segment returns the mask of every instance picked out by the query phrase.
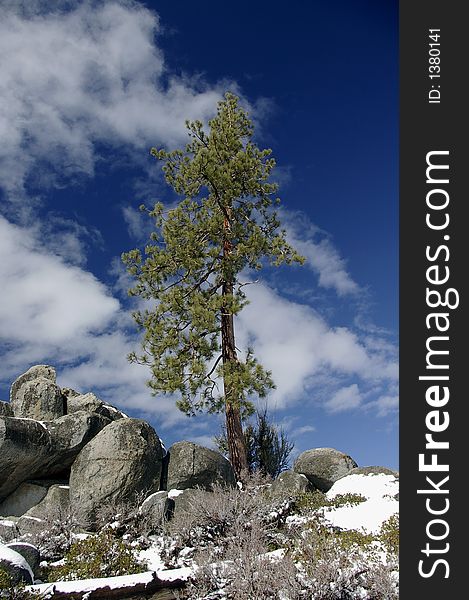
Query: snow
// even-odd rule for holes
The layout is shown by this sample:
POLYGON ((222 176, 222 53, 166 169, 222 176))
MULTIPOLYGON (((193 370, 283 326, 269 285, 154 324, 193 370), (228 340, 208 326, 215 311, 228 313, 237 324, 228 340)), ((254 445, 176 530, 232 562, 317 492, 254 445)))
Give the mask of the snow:
POLYGON ((165 565, 163 560, 161 558, 159 549, 153 545, 148 548, 148 549, 140 551, 138 555, 138 559, 146 564, 148 569, 152 571, 159 571, 164 570, 165 565))
POLYGON ((8 527, 15 527, 16 523, 13 521, 2 519, 0 519, 0 525, 8 527))
POLYGON ((168 493, 168 498, 174 498, 184 493, 184 490, 171 489, 168 493))
POLYGON ((24 519, 27 519, 32 520, 38 522, 42 522, 43 520, 37 517, 35 517, 27 515, 22 515, 23 520, 24 519))
POLYGON ((34 575, 29 565, 22 555, 10 548, 0 543, 0 560, 10 564, 14 566, 28 571, 31 576, 31 580, 34 580, 34 575))
POLYGON ((338 480, 326 494, 327 498, 331 499, 340 494, 359 494, 365 497, 366 501, 353 505, 345 505, 338 508, 333 507, 324 509, 324 517, 328 524, 344 529, 353 529, 365 531, 366 533, 377 534, 384 522, 399 511, 399 503, 394 497, 399 491, 399 482, 393 475, 377 474, 354 474, 338 480))
POLYGON ((186 567, 164 571, 148 571, 140 574, 103 578, 90 579, 77 581, 65 581, 27 586, 27 590, 38 593, 43 595, 44 600, 59 594, 88 594, 99 589, 108 588, 111 590, 130 588, 140 584, 147 585, 155 581, 160 581, 170 583, 177 581, 186 581, 192 573, 192 569, 186 567))

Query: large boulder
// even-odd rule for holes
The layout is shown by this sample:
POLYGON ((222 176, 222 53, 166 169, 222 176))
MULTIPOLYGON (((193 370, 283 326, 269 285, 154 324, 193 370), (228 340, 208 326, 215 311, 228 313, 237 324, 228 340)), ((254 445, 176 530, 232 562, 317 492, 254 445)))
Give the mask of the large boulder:
POLYGON ((102 401, 93 393, 81 394, 76 394, 67 396, 67 414, 76 413, 74 412, 81 411, 94 412, 112 420, 112 421, 127 417, 126 415, 111 405, 102 401))
POLYGON ((19 389, 15 398, 12 402, 13 413, 16 417, 25 418, 30 418, 42 421, 50 421, 65 415, 65 407, 64 398, 58 385, 48 379, 42 377, 25 382, 19 389))
POLYGON ((343 477, 355 474, 370 475, 381 475, 379 474, 391 475, 399 479, 399 473, 386 467, 378 466, 368 466, 366 467, 357 467, 352 469, 346 473, 343 477))
POLYGON ((0 543, 0 570, 5 571, 12 585, 17 585, 21 583, 32 584, 34 580, 33 572, 30 566, 23 556, 14 550, 0 543))
POLYGON ((48 423, 41 422, 34 420, 8 417, 0 419, 0 501, 4 499, 24 481, 38 477, 43 478, 54 476, 68 471, 75 458, 86 443, 90 441, 101 429, 110 423, 109 419, 97 414, 80 412, 65 416, 48 423))
POLYGON ((236 481, 233 469, 229 461, 218 452, 198 445, 188 441, 174 443, 169 450, 169 459, 167 481, 167 489, 174 489, 199 488, 211 490, 215 484, 225 487, 235 485, 236 481))
POLYGON ((27 372, 23 374, 12 384, 10 392, 10 401, 11 407, 15 416, 21 418, 30 418, 38 420, 50 421, 65 414, 65 400, 61 390, 56 383, 56 374, 54 369, 47 365, 38 365, 30 368, 27 372))
POLYGON ((35 575, 37 575, 39 571, 40 559, 40 553, 37 547, 32 544, 24 542, 13 542, 7 544, 7 547, 13 550, 22 556, 26 561, 35 575))
POLYGON ((15 380, 11 386, 10 391, 10 403, 14 404, 17 400, 19 390, 25 383, 38 378, 44 378, 56 383, 56 372, 54 368, 48 365, 36 365, 33 366, 15 380))
POLYGON ((28 510, 25 514, 25 516, 37 518, 43 520, 50 521, 58 519, 64 521, 70 513, 69 485, 55 484, 49 488, 45 497, 36 505, 28 510))
POLYGON ((333 483, 348 473, 352 469, 358 466, 356 462, 349 456, 333 448, 316 448, 305 451, 299 455, 294 464, 294 472, 304 474, 313 485, 322 491, 326 492, 332 487, 333 483))
POLYGON ((147 497, 140 507, 140 512, 148 522, 148 529, 153 532, 156 532, 162 525, 166 521, 172 517, 174 510, 174 500, 168 497, 168 491, 158 491, 147 497))
POLYGON ((19 517, 25 513, 31 508, 43 500, 47 493, 47 486, 35 483, 24 482, 19 485, 19 487, 2 502, 0 504, 0 515, 7 517, 8 516, 15 516, 19 517))
POLYGON ((32 534, 38 534, 49 528, 53 522, 57 521, 61 522, 64 526, 70 521, 71 515, 69 495, 69 485, 55 484, 49 488, 46 496, 35 506, 31 508, 16 521, 16 525, 21 535, 32 534))
POLYGON ((288 470, 281 473, 272 484, 268 492, 273 495, 296 495, 317 489, 315 487, 304 474, 297 473, 291 470, 288 470))
POLYGON ((79 515, 82 525, 91 529, 95 526, 98 509, 104 504, 109 503, 117 504, 133 499, 141 492, 153 492, 159 490, 163 449, 157 434, 149 424, 139 419, 127 418, 112 422, 82 449, 72 466, 70 480, 70 492, 71 508, 74 513, 79 515))

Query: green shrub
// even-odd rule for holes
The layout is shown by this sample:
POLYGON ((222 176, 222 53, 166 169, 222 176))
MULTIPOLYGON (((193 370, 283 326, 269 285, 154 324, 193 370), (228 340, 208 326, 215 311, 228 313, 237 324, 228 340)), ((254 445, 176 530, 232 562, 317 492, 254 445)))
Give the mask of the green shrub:
POLYGON ((397 555, 399 551, 399 516, 396 512, 396 514, 392 515, 388 520, 384 522, 381 528, 379 536, 379 540, 383 543, 387 550, 397 555))
POLYGON ((14 585, 12 582, 11 576, 3 569, 0 568, 0 598, 4 598, 10 600, 37 600, 37 595, 30 592, 25 589, 25 583, 14 585))
POLYGON ((49 573, 49 581, 62 581, 128 575, 142 572, 146 570, 146 565, 137 560, 132 549, 121 540, 114 537, 111 532, 105 530, 85 539, 74 542, 64 558, 64 564, 51 569, 49 573))
POLYGON ((376 540, 375 536, 371 534, 361 532, 357 530, 352 529, 348 530, 344 530, 336 532, 335 535, 338 543, 341 548, 345 550, 355 547, 365 548, 369 546, 372 542, 376 540))
POLYGON ((306 513, 311 512, 330 505, 330 501, 329 501, 324 493, 319 490, 315 490, 311 492, 306 492, 299 494, 297 498, 296 505, 300 513, 306 513))
POLYGON ((365 497, 360 494, 350 493, 345 494, 339 494, 330 500, 328 506, 338 508, 345 505, 357 505, 365 501, 366 501, 366 497, 365 497))
POLYGON ((345 505, 356 505, 367 500, 365 497, 359 494, 347 493, 349 494, 340 494, 331 499, 327 498, 326 494, 317 489, 311 492, 304 492, 298 496, 296 504, 301 513, 306 513, 318 510, 321 508, 328 507, 338 508, 345 505))

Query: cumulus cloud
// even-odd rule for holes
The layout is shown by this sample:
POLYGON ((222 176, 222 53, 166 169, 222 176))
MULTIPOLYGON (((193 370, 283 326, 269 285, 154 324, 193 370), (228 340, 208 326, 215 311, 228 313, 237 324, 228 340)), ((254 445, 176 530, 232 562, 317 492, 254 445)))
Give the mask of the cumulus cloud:
MULTIPOLYGON (((33 228, 20 227, 0 217, 0 255, 10 257, 0 263, 0 285, 3 292, 0 307, 0 323, 1 339, 5 349, 0 371, 3 381, 7 380, 36 362, 51 361, 59 367, 63 384, 82 390, 98 389, 104 398, 126 408, 157 415, 169 426, 184 418, 174 407, 174 398, 168 397, 154 399, 145 384, 148 374, 145 368, 127 363, 126 355, 139 344, 127 312, 105 286, 90 273, 60 256, 51 254, 33 228)), ((239 347, 252 345, 260 361, 273 372, 277 387, 269 398, 269 406, 283 409, 311 399, 318 383, 331 389, 333 395, 326 408, 332 412, 359 407, 357 384, 350 385, 347 392, 338 390, 344 377, 354 378, 366 387, 378 386, 374 409, 381 414, 395 408, 395 393, 390 393, 397 380, 397 360, 388 345, 376 343, 372 352, 356 333, 344 327, 331 327, 312 307, 287 300, 265 283, 249 286, 248 295, 251 303, 240 314, 236 324, 239 347)))
POLYGON ((322 230, 313 224, 301 214, 282 210, 280 214, 286 231, 288 240, 306 260, 305 266, 313 271, 318 277, 318 283, 320 287, 332 289, 340 296, 355 295, 360 291, 360 287, 353 279, 347 270, 347 265, 328 235, 322 230))
POLYGON ((326 320, 308 305, 296 303, 284 298, 273 289, 263 284, 256 284, 249 287, 247 292, 250 303, 238 317, 237 330, 241 347, 254 346, 257 355, 264 366, 273 372, 277 388, 270 396, 270 405, 282 408, 303 398, 315 387, 315 380, 329 386, 341 381, 342 377, 357 377, 371 386, 379 382, 395 382, 398 375, 398 367, 395 351, 384 345, 382 350, 370 352, 357 334, 345 327, 330 327, 326 320))
MULTIPOLYGON (((168 74, 163 56, 156 42, 160 29, 157 15, 142 4, 130 0, 45 2, 40 0, 4 2, 0 2, 0 60, 3 66, 0 81, 0 188, 12 202, 54 185, 70 185, 78 176, 93 176, 102 145, 128 156, 152 145, 179 145, 185 135, 183 120, 210 116, 225 85, 208 87, 198 80, 168 74)), ((125 410, 154 416, 163 427, 181 426, 206 442, 206 431, 192 424, 175 408, 172 396, 153 398, 146 384, 148 370, 126 361, 126 355, 139 344, 125 306, 86 267, 89 242, 99 243, 99 232, 49 215, 49 222, 25 220, 20 226, 0 217, 0 284, 2 291, 0 306, 0 339, 3 351, 0 378, 6 383, 34 363, 50 362, 59 368, 59 384, 83 391, 91 390, 125 410)), ((359 332, 346 327, 333 327, 308 305, 290 301, 265 283, 247 288, 250 303, 235 322, 240 347, 252 345, 261 362, 273 372, 277 387, 269 399, 269 406, 281 409, 311 400, 321 384, 329 396, 319 399, 330 412, 362 407, 365 394, 368 408, 383 416, 396 409, 397 359, 395 349, 378 331, 359 332), (379 391, 370 396, 373 385, 379 391)), ((339 296, 354 296, 361 290, 347 270, 347 264, 325 233, 284 212, 282 216, 291 243, 305 256, 321 287, 335 290, 339 296)), ((143 225, 138 214, 126 206, 122 213, 131 234, 140 237, 143 225)), ((112 291, 117 295, 130 286, 126 276, 116 262, 113 273, 117 283, 112 291)), ((311 425, 305 425, 297 430, 298 435, 314 431, 311 425)))
POLYGON ((92 274, 72 265, 65 263, 61 257, 44 252, 32 232, 11 224, 0 216, 0 255, 10 259, 0 261, 0 280, 2 284, 2 299, 0 311, 0 326, 4 340, 25 342, 32 339, 39 339, 46 343, 60 344, 79 332, 90 332, 107 325, 119 309, 119 302, 107 294, 105 288, 92 274))
POLYGON ((163 55, 154 41, 160 30, 158 16, 139 3, 122 0, 112 0, 107 2, 78 2, 60 3, 36 2, 29 7, 27 2, 0 4, 0 53, 2 64, 2 76, 0 80, 0 183, 10 199, 23 198, 28 184, 34 189, 62 182, 81 175, 92 176, 99 153, 99 145, 116 146, 120 154, 133 147, 142 149, 161 144, 172 146, 180 142, 184 134, 184 119, 205 118, 213 112, 216 102, 221 96, 221 87, 207 87, 199 80, 174 76, 167 72, 163 55))
POLYGON ((325 404, 326 410, 332 413, 335 413, 347 411, 355 409, 361 406, 363 399, 357 384, 352 384, 352 385, 339 389, 325 404))

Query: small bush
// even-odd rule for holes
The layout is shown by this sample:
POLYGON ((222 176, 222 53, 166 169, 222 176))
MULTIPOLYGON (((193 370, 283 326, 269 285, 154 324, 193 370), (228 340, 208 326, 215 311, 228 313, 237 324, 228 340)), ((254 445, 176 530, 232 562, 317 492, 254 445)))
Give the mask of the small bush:
POLYGON ((146 565, 137 560, 132 549, 121 540, 116 538, 110 531, 104 530, 98 534, 90 536, 83 540, 75 541, 65 556, 63 565, 51 568, 49 575, 49 581, 62 581, 128 575, 142 572, 146 570, 146 565))
POLYGON ((386 521, 383 524, 380 531, 379 538, 388 551, 397 555, 399 552, 399 516, 397 513, 393 515, 386 521))
POLYGON ((5 570, 0 568, 0 598, 4 598, 10 600, 37 600, 38 595, 30 592, 25 589, 25 584, 14 585, 10 576, 5 570))
POLYGON ((301 513, 309 513, 317 510, 324 507, 330 506, 330 502, 324 493, 319 490, 313 490, 315 491, 301 493, 297 498, 296 504, 298 508, 301 513))
POLYGON ((362 494, 348 493, 346 494, 338 494, 333 498, 329 500, 329 506, 337 508, 347 505, 357 505, 367 500, 362 494))
POLYGON ((25 535, 21 538, 32 543, 37 547, 40 552, 42 559, 48 561, 55 561, 61 559, 70 548, 76 538, 76 534, 79 530, 79 522, 76 516, 70 509, 64 510, 57 508, 44 517, 44 529, 38 533, 25 535))

